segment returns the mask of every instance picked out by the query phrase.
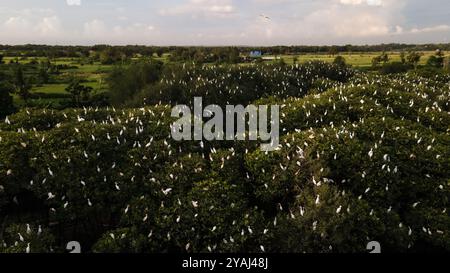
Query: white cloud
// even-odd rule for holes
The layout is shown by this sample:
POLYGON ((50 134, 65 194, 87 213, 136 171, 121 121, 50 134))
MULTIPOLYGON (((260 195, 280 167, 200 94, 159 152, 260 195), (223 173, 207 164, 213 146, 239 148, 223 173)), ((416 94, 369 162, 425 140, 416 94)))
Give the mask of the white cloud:
POLYGON ((56 15, 43 15, 47 12, 41 14, 38 12, 31 13, 27 10, 18 15, 9 17, 2 23, 0 23, 0 31, 5 40, 10 43, 25 43, 37 40, 56 40, 64 34, 60 20, 56 15))
POLYGON ((97 19, 94 19, 94 20, 84 23, 84 33, 86 36, 93 37, 102 37, 107 35, 108 33, 105 23, 101 20, 97 19))
POLYGON ((124 44, 133 44, 158 43, 157 38, 161 38, 160 34, 155 26, 153 25, 141 23, 137 23, 122 25, 109 26, 103 21, 95 18, 94 20, 84 23, 83 31, 81 35, 82 39, 87 41, 91 44, 99 43, 124 44))
MULTIPOLYGON (((148 11, 152 16, 137 10, 138 6, 129 6, 123 7, 104 3, 100 12, 92 11, 97 17, 86 20, 80 9, 73 9, 69 12, 57 6, 55 10, 48 7, 40 8, 31 6, 26 9, 0 6, 0 34, 4 43, 60 43, 65 44, 74 43, 83 44, 106 43, 123 44, 208 45, 230 45, 318 44, 326 44, 402 42, 444 42, 450 31, 450 26, 443 17, 434 16, 432 20, 422 16, 418 19, 409 13, 413 1, 409 0, 252 0, 245 1, 230 0, 178 0, 175 5, 160 3, 148 11), (260 14, 270 16, 270 20, 262 18, 260 14), (227 19, 225 24, 222 19, 227 19)), ((82 0, 64 0, 69 5, 83 5, 82 0)), ((424 10, 424 14, 431 14, 433 10, 424 10)))
POLYGON ((67 5, 72 6, 81 6, 81 0, 66 0, 67 5))
POLYGON ((344 11, 335 7, 330 7, 332 8, 317 11, 310 14, 300 23, 312 31, 303 30, 303 32, 313 36, 319 33, 326 36, 349 37, 354 37, 375 36, 384 35, 389 33, 389 26, 384 17, 375 14, 362 11, 356 13, 344 11))
POLYGON ((366 4, 370 6, 380 6, 384 3, 383 2, 382 0, 340 0, 340 3, 346 5, 359 5, 366 4))
POLYGON ((363 3, 364 2, 366 1, 362 0, 340 0, 340 3, 346 5, 359 5, 363 3))
POLYGON ((30 23, 26 18, 19 16, 15 16, 17 17, 11 17, 7 19, 3 26, 6 30, 7 31, 16 31, 29 28, 30 27, 30 23))
POLYGON ((422 28, 414 28, 409 31, 412 33, 416 33, 414 34, 422 33, 439 32, 443 32, 450 31, 450 25, 436 25, 438 26, 434 26, 422 28))
POLYGON ((61 33, 62 29, 60 21, 58 17, 56 16, 52 16, 50 17, 45 17, 38 23, 36 27, 38 31, 41 35, 48 36, 55 36, 61 33))
MULTIPOLYGON (((374 0, 356 0, 326 0, 310 2, 309 10, 301 12, 296 12, 306 5, 302 3, 293 3, 288 8, 293 12, 285 14, 270 14, 271 20, 256 18, 247 22, 247 26, 234 32, 234 40, 242 44, 256 44, 273 45, 280 44, 280 40, 284 44, 341 44, 352 43, 356 44, 375 43, 381 43, 395 39, 402 42, 403 34, 407 33, 403 10, 406 0, 384 0, 380 1, 374 0)), ((281 0, 252 0, 256 1, 272 1, 276 2, 281 0)))
POLYGON ((163 16, 179 15, 183 15, 185 14, 190 15, 195 18, 201 17, 212 18, 227 18, 232 16, 236 14, 236 8, 230 0, 189 0, 187 4, 180 5, 160 10, 159 14, 163 16))

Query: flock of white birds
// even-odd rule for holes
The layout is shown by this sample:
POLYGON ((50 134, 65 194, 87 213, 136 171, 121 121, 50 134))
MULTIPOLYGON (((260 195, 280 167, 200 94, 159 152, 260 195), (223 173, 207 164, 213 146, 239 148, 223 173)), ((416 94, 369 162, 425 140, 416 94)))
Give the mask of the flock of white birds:
MULTIPOLYGON (((387 77, 358 74, 348 83, 333 82, 326 92, 311 92, 303 98, 304 79, 312 77, 306 71, 275 69, 270 73, 265 70, 243 70, 244 75, 217 73, 210 67, 204 67, 207 76, 186 72, 187 79, 163 78, 164 84, 189 88, 189 96, 215 85, 232 104, 234 96, 249 91, 228 83, 254 77, 254 73, 265 73, 257 77, 284 76, 287 80, 274 83, 273 97, 260 99, 257 103, 276 103, 282 105, 281 126, 282 140, 279 149, 272 154, 260 152, 256 143, 204 142, 174 142, 170 136, 170 107, 162 102, 158 105, 132 109, 98 108, 71 109, 60 111, 41 109, 26 109, 15 115, 6 118, 0 128, 0 193, 17 206, 21 206, 20 192, 9 188, 15 183, 23 190, 33 192, 49 209, 49 221, 62 225, 64 220, 95 216, 104 212, 116 214, 119 224, 110 227, 102 238, 103 242, 128 241, 134 236, 142 235, 155 244, 176 245, 185 251, 216 251, 239 250, 231 247, 239 242, 245 245, 247 238, 255 249, 240 248, 255 252, 277 250, 270 242, 279 220, 284 217, 296 224, 299 218, 311 217, 311 231, 323 233, 326 220, 317 216, 316 212, 329 207, 337 218, 352 214, 352 202, 336 202, 326 199, 329 193, 323 191, 330 187, 337 190, 340 197, 371 204, 366 216, 382 221, 385 214, 398 213, 397 228, 409 236, 408 247, 414 247, 414 234, 421 232, 416 238, 431 237, 445 245, 450 245, 449 223, 450 113, 450 82, 406 76, 387 77), (262 210, 246 199, 243 186, 250 183, 257 199, 273 201, 274 215, 251 219, 262 210), (406 187, 401 179, 417 166, 415 162, 428 162, 427 168, 418 171, 417 178, 406 187), (421 218, 417 221, 402 217, 404 210, 421 218), (428 219, 419 213, 413 213, 421 208, 432 210, 428 219), (415 201, 404 191, 408 187, 417 193, 415 201), (224 184, 200 184, 210 178, 224 184), (303 191, 309 192, 310 200, 299 198, 303 191), (296 87, 300 97, 289 96, 296 87), (309 165, 312 161, 321 166, 316 170, 309 165), (136 230, 125 232, 130 226, 137 226, 136 230), (205 193, 206 202, 200 193, 210 191, 210 196, 205 193), (27 157, 24 167, 22 158, 27 157), (306 181, 299 178, 307 175, 306 181), (227 196, 236 193, 237 197, 227 196)), ((3 242, 3 247, 20 246, 23 252, 33 252, 33 243, 44 228, 51 230, 53 224, 36 219, 34 229, 28 224, 11 242, 3 242)), ((329 250, 337 247, 330 243, 329 250)))

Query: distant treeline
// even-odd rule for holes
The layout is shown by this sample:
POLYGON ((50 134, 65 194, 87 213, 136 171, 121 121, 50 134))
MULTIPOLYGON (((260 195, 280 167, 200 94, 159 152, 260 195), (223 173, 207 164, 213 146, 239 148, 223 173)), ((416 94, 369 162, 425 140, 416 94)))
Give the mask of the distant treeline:
POLYGON ((284 46, 262 47, 248 47, 244 46, 226 47, 198 47, 200 46, 184 47, 169 46, 165 47, 132 45, 122 46, 96 45, 94 46, 65 46, 33 45, 29 44, 27 45, 0 45, 0 51, 4 51, 3 55, 8 56, 41 57, 78 57, 89 56, 94 52, 101 52, 107 50, 112 50, 117 51, 126 56, 142 55, 146 56, 155 54, 161 56, 165 53, 169 53, 179 55, 192 56, 196 52, 215 52, 222 51, 227 53, 231 52, 248 53, 255 50, 261 51, 265 54, 290 54, 313 53, 326 53, 335 54, 347 52, 372 52, 395 51, 416 51, 441 50, 450 51, 450 44, 423 44, 419 45, 411 44, 389 44, 371 45, 309 46, 284 46))

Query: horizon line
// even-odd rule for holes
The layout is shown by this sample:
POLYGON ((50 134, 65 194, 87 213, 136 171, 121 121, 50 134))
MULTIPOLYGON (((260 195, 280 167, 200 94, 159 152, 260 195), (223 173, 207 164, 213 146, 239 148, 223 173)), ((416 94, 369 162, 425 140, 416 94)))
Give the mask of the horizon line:
POLYGON ((263 47, 267 48, 276 47, 331 47, 335 46, 339 47, 352 46, 356 47, 383 46, 390 45, 413 46, 417 46, 450 45, 450 42, 440 42, 418 43, 410 43, 392 42, 394 43, 353 44, 349 43, 343 44, 291 44, 257 45, 248 45, 244 44, 238 45, 227 45, 225 44, 221 45, 189 44, 181 45, 169 44, 165 45, 147 44, 122 44, 106 43, 84 44, 62 44, 40 43, 1 44, 0 43, 0 47, 11 46, 9 47, 24 46, 41 46, 64 47, 86 47, 103 46, 122 47, 131 46, 154 47, 249 47, 247 48, 256 47, 263 47))

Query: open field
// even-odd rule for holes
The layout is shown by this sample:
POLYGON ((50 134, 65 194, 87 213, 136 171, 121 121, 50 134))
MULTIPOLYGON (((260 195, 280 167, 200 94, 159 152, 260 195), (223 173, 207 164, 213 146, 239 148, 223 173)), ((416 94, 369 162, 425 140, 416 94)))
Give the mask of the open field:
MULTIPOLYGON (((370 53, 340 53, 339 55, 344 57, 349 65, 353 66, 357 68, 369 68, 372 64, 372 59, 380 55, 380 52, 374 52, 370 53)), ((270 57, 274 57, 281 58, 288 64, 294 64, 294 58, 297 58, 299 63, 304 63, 310 61, 316 61, 333 62, 337 55, 323 54, 306 54, 302 55, 269 55, 270 57)), ((424 65, 430 56, 434 55, 436 53, 433 51, 421 51, 422 57, 419 64, 424 65)), ((400 52, 386 52, 390 58, 390 62, 397 62, 401 61, 400 52)), ((450 52, 445 52, 445 56, 450 56, 450 52)))
MULTIPOLYGON (((52 75, 48 83, 33 85, 32 89, 30 90, 31 94, 43 95, 44 97, 38 99, 40 104, 44 105, 59 101, 65 101, 70 97, 66 90, 69 84, 70 78, 78 78, 83 80, 83 84, 93 88, 93 94, 98 94, 107 91, 107 87, 105 82, 105 78, 112 69, 114 65, 104 65, 98 62, 90 64, 80 64, 81 59, 77 58, 55 58, 50 60, 53 66, 65 66, 59 72, 58 74, 52 75)), ((36 76, 39 63, 49 59, 41 57, 32 58, 6 57, 2 59, 4 64, 0 65, 0 70, 11 73, 12 69, 9 64, 12 61, 16 61, 26 68, 24 72, 29 76, 36 76), (33 62, 38 64, 33 65, 33 62)), ((13 98, 16 105, 23 105, 23 101, 14 93, 13 98)))

